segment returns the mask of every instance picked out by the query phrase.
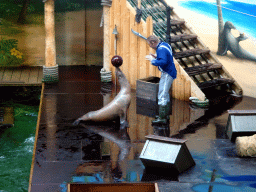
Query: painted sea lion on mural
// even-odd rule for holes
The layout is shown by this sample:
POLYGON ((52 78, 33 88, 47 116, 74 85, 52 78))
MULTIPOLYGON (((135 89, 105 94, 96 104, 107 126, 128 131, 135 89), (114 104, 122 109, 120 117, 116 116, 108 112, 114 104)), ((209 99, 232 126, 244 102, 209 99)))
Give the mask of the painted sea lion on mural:
POLYGON ((240 33, 240 36, 235 38, 231 32, 231 29, 236 29, 236 28, 233 23, 229 21, 225 22, 225 25, 223 25, 223 19, 221 5, 220 0, 217 0, 218 14, 219 35, 218 49, 217 54, 223 56, 227 54, 227 51, 230 51, 234 56, 238 58, 245 59, 249 60, 256 61, 256 56, 252 54, 246 50, 241 47, 239 43, 244 40, 248 39, 249 38, 245 36, 244 33, 240 33))
POLYGON ((73 125, 77 125, 82 121, 93 121, 97 122, 104 121, 113 120, 119 117, 120 119, 120 129, 128 128, 127 113, 131 100, 131 87, 128 80, 126 78, 124 74, 119 67, 122 63, 121 57, 119 56, 114 56, 112 59, 112 63, 115 67, 116 73, 116 75, 120 84, 120 90, 116 97, 108 104, 102 108, 96 111, 92 111, 87 113, 81 117, 76 120, 73 124, 73 125))
POLYGON ((226 55, 228 50, 229 51, 237 58, 245 59, 249 60, 256 61, 256 56, 247 51, 240 46, 239 43, 241 41, 248 39, 242 32, 239 37, 234 37, 231 32, 231 29, 236 29, 236 28, 231 22, 227 21, 224 26, 224 48, 220 53, 219 51, 219 55, 226 55))

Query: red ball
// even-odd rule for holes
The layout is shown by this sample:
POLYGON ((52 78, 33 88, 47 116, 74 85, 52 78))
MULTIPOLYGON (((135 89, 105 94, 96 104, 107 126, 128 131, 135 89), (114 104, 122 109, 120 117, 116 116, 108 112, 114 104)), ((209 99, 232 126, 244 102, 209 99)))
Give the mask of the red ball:
POLYGON ((121 56, 117 55, 116 55, 112 57, 111 61, 112 65, 116 67, 120 67, 123 63, 123 60, 121 56))

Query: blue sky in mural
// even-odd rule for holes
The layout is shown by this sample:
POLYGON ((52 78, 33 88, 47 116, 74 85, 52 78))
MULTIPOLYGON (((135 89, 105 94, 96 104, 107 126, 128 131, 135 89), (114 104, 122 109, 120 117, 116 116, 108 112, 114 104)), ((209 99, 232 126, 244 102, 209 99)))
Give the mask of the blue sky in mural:
MULTIPOLYGON (((224 22, 229 21, 230 21, 236 26, 239 31, 244 32, 250 36, 254 38, 256 38, 256 0, 221 0, 222 9, 223 17, 224 22)), ((201 14, 207 15, 207 16, 212 18, 217 19, 217 9, 216 0, 180 0, 179 2, 179 6, 183 7, 201 14)))

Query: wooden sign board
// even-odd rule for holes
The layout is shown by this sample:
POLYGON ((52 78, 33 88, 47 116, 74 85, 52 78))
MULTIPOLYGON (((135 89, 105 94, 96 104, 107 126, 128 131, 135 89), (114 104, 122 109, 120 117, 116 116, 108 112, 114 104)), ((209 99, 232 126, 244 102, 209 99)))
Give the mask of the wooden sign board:
POLYGON ((229 115, 226 128, 226 132, 229 139, 233 142, 236 140, 236 137, 241 136, 250 136, 256 134, 256 110, 228 110, 229 115))
POLYGON ((123 183, 103 184, 79 184, 71 183, 73 184, 68 184, 68 192, 123 192, 160 192, 158 187, 157 183, 123 183))
POLYGON ((150 136, 146 136, 147 139, 143 149, 140 155, 140 158, 142 162, 146 168, 157 168, 157 167, 166 169, 175 169, 180 173, 186 170, 195 165, 195 163, 185 143, 186 141, 187 140, 178 139, 174 139, 166 137, 157 136, 153 135, 148 135, 150 136))

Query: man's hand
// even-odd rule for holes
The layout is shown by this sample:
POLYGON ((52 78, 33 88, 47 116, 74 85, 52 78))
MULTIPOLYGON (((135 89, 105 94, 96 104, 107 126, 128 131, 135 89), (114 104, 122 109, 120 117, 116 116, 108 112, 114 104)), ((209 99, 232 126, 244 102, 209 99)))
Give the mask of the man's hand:
POLYGON ((156 59, 151 55, 146 55, 145 59, 146 57, 146 60, 153 61, 151 60, 156 59))
POLYGON ((150 53, 151 56, 152 54, 153 58, 155 58, 156 60, 157 56, 158 55, 150 53))

